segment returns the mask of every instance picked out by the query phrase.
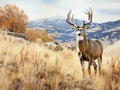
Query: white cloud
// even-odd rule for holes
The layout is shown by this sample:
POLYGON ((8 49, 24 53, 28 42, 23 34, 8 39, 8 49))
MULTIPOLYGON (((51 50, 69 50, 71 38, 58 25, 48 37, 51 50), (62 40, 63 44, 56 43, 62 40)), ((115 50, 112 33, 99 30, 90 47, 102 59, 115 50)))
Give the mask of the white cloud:
POLYGON ((0 0, 0 6, 4 6, 6 4, 11 4, 12 2, 11 1, 13 0, 0 0))
POLYGON ((87 20, 87 17, 83 12, 89 9, 89 6, 92 7, 94 14, 93 21, 96 22, 102 22, 111 20, 115 20, 120 19, 120 11, 119 13, 120 7, 120 1, 118 0, 98 0, 100 1, 96 0, 0 0, 0 6, 2 6, 6 4, 16 4, 19 8, 24 10, 29 17, 30 19, 31 20, 43 18, 54 16, 62 16, 66 17, 66 15, 70 9, 71 9, 74 14, 75 18, 83 19, 87 20))

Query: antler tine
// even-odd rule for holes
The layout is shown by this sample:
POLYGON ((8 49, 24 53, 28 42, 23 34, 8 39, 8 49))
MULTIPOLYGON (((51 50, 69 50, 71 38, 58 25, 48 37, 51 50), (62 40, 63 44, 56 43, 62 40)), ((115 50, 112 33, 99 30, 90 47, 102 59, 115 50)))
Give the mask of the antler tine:
MULTIPOLYGON (((77 23, 77 18, 75 21, 76 26, 79 27, 77 23)), ((74 21, 73 16, 74 18, 74 13, 72 16, 72 21, 74 21)))
MULTIPOLYGON (((71 22, 70 17, 71 11, 71 9, 67 15, 66 22, 70 24, 73 28, 77 28, 77 26, 78 28, 77 23, 75 23, 71 22)), ((73 16, 72 14, 72 21, 73 21, 74 14, 73 16)))
POLYGON ((90 9, 90 17, 92 23, 92 21, 93 13, 91 7, 90 9))
POLYGON ((79 30, 77 29, 89 28, 91 21, 92 23, 93 12, 92 14, 92 9, 90 7, 90 10, 86 10, 88 11, 84 13, 88 15, 88 18, 89 22, 87 23, 85 23, 84 19, 83 21, 83 25, 81 26, 77 25, 77 19, 75 23, 73 23, 74 22, 73 19, 74 14, 70 20, 71 9, 67 15, 66 22, 70 24, 72 27, 73 28, 79 30), (71 21, 72 19, 72 22, 71 21), (87 26, 87 27, 86 28, 86 26, 87 26))
POLYGON ((90 21, 87 23, 82 23, 84 24, 83 27, 87 26, 85 25, 90 25, 91 21, 92 23, 93 12, 92 14, 92 9, 90 7, 90 11, 86 10, 88 11, 84 13, 88 15, 88 19, 90 21))
POLYGON ((91 18, 92 20, 93 14, 91 7, 89 13, 90 13, 90 17, 89 20, 91 18))
POLYGON ((90 16, 90 11, 86 10, 88 11, 84 13, 88 15, 88 20, 90 20, 91 14, 90 16))
POLYGON ((73 20, 74 14, 73 14, 71 19, 73 23, 73 20))
POLYGON ((88 11, 84 13, 88 15, 88 20, 92 20, 92 11, 90 11, 86 10, 88 11))
POLYGON ((85 23, 84 19, 83 18, 83 27, 85 23))

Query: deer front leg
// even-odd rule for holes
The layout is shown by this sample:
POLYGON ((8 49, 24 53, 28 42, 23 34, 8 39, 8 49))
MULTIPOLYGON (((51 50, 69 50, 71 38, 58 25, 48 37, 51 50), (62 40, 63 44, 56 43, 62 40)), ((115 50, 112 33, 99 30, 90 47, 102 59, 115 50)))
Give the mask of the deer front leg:
POLYGON ((82 69, 83 75, 83 79, 85 77, 85 73, 84 66, 84 61, 82 57, 80 59, 82 69))
POLYGON ((82 54, 78 47, 77 48, 77 54, 80 58, 82 54))
POLYGON ((95 73, 95 77, 97 73, 97 65, 95 61, 93 59, 93 65, 95 73))
POLYGON ((91 71, 92 59, 90 59, 88 65, 88 72, 91 79, 91 71))
POLYGON ((102 59, 100 58, 98 58, 98 62, 99 68, 99 76, 101 76, 101 67, 102 59))

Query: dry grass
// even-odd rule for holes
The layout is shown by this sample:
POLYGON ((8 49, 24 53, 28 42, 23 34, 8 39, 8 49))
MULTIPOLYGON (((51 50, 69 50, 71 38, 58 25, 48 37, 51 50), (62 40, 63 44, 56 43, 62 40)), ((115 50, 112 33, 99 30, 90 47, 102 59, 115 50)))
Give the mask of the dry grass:
POLYGON ((49 34, 43 29, 34 30, 33 28, 30 28, 25 31, 25 34, 31 42, 32 41, 39 43, 49 42, 53 42, 54 40, 54 36, 50 34, 49 34))
POLYGON ((120 77, 119 79, 120 73, 120 58, 114 58, 109 61, 109 62, 102 64, 102 75, 101 77, 92 75, 94 76, 90 79, 88 76, 87 71, 86 69, 86 78, 82 79, 82 73, 80 64, 79 59, 76 54, 75 51, 68 50, 65 48, 61 51, 56 51, 49 50, 41 45, 31 42, 26 42, 22 40, 20 40, 11 36, 8 36, 4 33, 0 33, 0 90, 119 90, 120 88, 120 77))

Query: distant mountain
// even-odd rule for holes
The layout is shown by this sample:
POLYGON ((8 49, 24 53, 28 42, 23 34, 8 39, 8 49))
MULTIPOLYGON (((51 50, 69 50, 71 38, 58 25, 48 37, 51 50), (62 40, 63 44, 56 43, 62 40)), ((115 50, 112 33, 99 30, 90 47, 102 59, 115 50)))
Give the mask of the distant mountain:
MULTIPOLYGON (((64 42, 75 41, 75 30, 72 30, 69 24, 67 23, 66 22, 65 18, 61 17, 51 17, 53 18, 39 19, 41 20, 30 21, 28 27, 28 28, 32 28, 31 27, 36 29, 39 28, 45 28, 48 33, 56 35, 55 36, 55 40, 59 42, 64 42)), ((87 30, 87 36, 92 39, 97 38, 95 39, 99 39, 103 42, 104 42, 105 45, 110 45, 119 40, 120 40, 120 20, 116 21, 103 23, 92 23, 90 28, 91 29, 87 30)), ((76 20, 78 21, 78 25, 82 25, 82 20, 76 20)))
POLYGON ((95 27, 91 28, 88 32, 88 37, 93 38, 100 39, 107 47, 107 45, 111 45, 115 42, 119 40, 120 40, 120 20, 117 21, 109 22, 99 24, 95 27))

